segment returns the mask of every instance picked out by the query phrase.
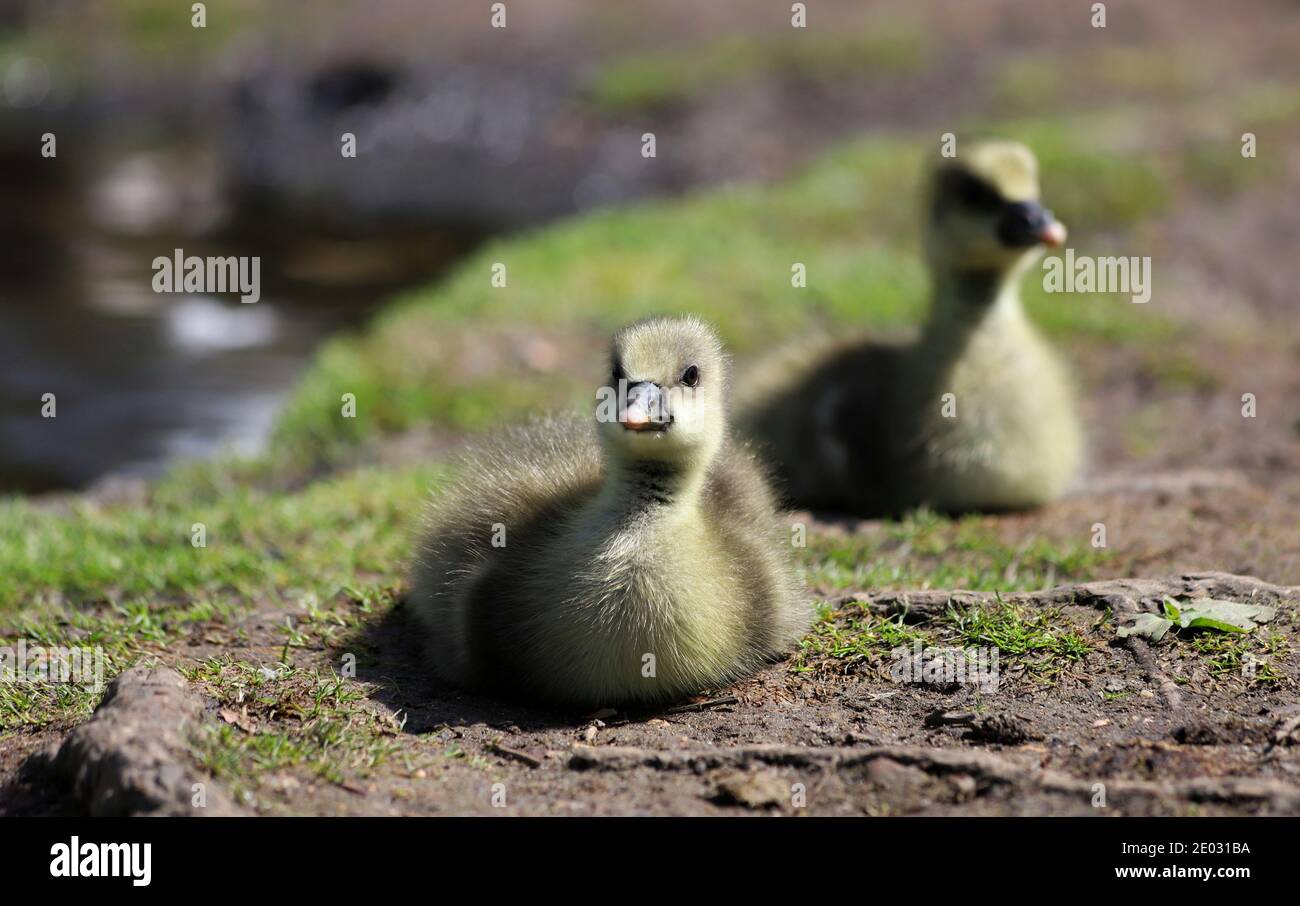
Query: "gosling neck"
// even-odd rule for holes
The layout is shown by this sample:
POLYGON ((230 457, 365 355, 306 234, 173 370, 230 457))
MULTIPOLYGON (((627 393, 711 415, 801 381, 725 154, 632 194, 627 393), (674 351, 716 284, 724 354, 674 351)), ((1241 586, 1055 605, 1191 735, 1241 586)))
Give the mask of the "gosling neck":
POLYGON ((670 460, 613 458, 600 496, 603 504, 608 510, 624 518, 665 517, 674 514, 688 514, 695 511, 700 499, 704 482, 704 470, 699 462, 670 460))
POLYGON ((923 342, 928 344, 953 345, 959 348, 977 331, 1018 326, 1025 320, 1018 285, 1036 256, 1028 255, 1008 268, 966 269, 932 268, 933 292, 930 315, 923 332, 923 342))

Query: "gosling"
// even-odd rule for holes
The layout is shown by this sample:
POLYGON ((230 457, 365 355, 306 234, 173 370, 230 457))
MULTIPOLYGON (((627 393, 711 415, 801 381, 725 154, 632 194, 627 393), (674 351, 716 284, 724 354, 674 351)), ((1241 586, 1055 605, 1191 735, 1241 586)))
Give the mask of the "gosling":
POLYGON ((760 362, 741 384, 748 394, 739 404, 740 428, 768 452, 790 504, 869 516, 894 515, 922 505, 945 512, 1017 510, 1038 506, 1061 496, 1076 478, 1083 461, 1082 435, 1068 373, 1024 314, 1017 285, 1045 249, 1063 244, 1067 231, 1040 203, 1036 160, 1026 146, 1006 141, 986 141, 938 167, 932 175, 925 244, 932 284, 931 312, 917 339, 909 345, 892 345, 859 338, 804 342, 760 362))
POLYGON ((443 681, 563 706, 587 708, 653 705, 728 684, 790 650, 811 623, 811 604, 793 566, 790 539, 777 520, 774 500, 758 461, 728 438, 726 412, 728 364, 715 333, 699 320, 658 318, 627 326, 612 339, 608 384, 597 391, 596 420, 552 419, 517 428, 466 457, 457 482, 430 501, 408 602, 427 634, 431 670, 443 681))

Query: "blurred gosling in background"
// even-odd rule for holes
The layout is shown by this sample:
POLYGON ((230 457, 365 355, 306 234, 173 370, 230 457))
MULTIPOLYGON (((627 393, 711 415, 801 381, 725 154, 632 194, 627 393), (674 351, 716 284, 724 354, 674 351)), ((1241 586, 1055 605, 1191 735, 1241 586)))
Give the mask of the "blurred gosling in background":
POLYGON ((666 702, 729 683, 791 649, 811 622, 811 604, 793 566, 790 538, 776 517, 774 499, 755 460, 728 439, 726 415, 728 364, 715 333, 699 320, 659 318, 628 326, 613 338, 608 390, 626 389, 611 406, 597 406, 597 421, 555 419, 518 428, 466 456, 455 484, 435 494, 427 510, 425 538, 418 548, 409 603, 428 636, 429 668, 446 682, 487 687, 511 696, 583 708, 666 702))
POLYGON ((923 504, 941 511, 1009 510, 1033 507, 1058 498, 1076 478, 1083 461, 1082 435, 1068 372, 1026 317, 1017 285, 1047 246, 1060 246, 1066 229, 1040 203, 1036 160, 1025 146, 1005 140, 972 144, 932 172, 924 239, 932 285, 931 312, 917 339, 909 345, 888 345, 861 338, 815 340, 793 345, 756 364, 740 385, 739 424, 774 461, 781 490, 795 506, 872 515, 892 515, 923 504))

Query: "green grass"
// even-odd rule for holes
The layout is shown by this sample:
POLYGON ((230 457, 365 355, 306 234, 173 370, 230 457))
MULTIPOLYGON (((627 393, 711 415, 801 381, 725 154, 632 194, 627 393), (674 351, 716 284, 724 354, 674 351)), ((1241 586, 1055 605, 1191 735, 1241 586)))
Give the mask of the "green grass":
POLYGON ((996 648, 1000 657, 1020 659, 1038 680, 1051 682, 1094 649, 1091 642, 1067 622, 1059 607, 1031 611, 999 600, 991 606, 958 608, 951 605, 943 618, 923 618, 916 624, 906 623, 902 615, 885 617, 870 613, 867 603, 852 602, 837 610, 824 603, 820 607, 817 619, 791 664, 792 673, 849 673, 864 665, 877 669, 899 649, 908 649, 915 645, 961 649, 996 648))
POLYGON ((1166 387, 1201 393, 1209 393, 1219 390, 1225 383, 1225 377, 1214 364, 1188 352, 1176 349, 1150 350, 1143 355, 1143 371, 1166 387))
POLYGON ((222 723, 205 724, 193 742, 198 764, 231 786, 239 798, 246 798, 264 782, 266 773, 300 768, 331 783, 342 784, 352 777, 367 776, 400 751, 400 721, 369 706, 364 687, 331 671, 282 666, 272 670, 228 658, 215 658, 184 671, 187 679, 216 702, 222 723))
POLYGON ((371 690, 330 670, 281 664, 274 669, 220 656, 181 670, 189 680, 217 704, 219 721, 205 724, 191 741, 197 763, 228 786, 240 801, 264 808, 276 799, 275 774, 292 771, 295 777, 308 776, 358 792, 357 783, 387 766, 409 775, 453 761, 464 761, 474 767, 485 768, 490 763, 435 734, 419 736, 404 733, 405 716, 389 714, 370 703, 371 690))
POLYGON ((599 68, 589 81, 586 96, 595 109, 617 113, 642 112, 682 104, 737 83, 765 76, 829 83, 855 79, 900 78, 924 71, 934 50, 922 29, 897 24, 841 34, 796 33, 775 38, 732 36, 674 51, 648 53, 619 58, 599 68))
POLYGON ((367 574, 387 573, 406 550, 408 529, 427 488, 442 472, 436 465, 392 471, 362 470, 315 483, 298 493, 278 493, 242 485, 205 489, 175 477, 153 490, 149 505, 110 507, 76 499, 64 510, 41 507, 17 498, 0 503, 0 612, 63 605, 78 609, 94 606, 126 609, 238 599, 329 597, 346 584, 363 585, 367 574), (206 525, 206 547, 193 547, 191 531, 196 522, 206 525))
POLYGON ((791 668, 793 672, 802 673, 815 670, 814 662, 818 659, 830 659, 840 662, 842 670, 857 662, 878 663, 896 649, 911 646, 914 642, 929 643, 930 637, 927 632, 906 624, 899 618, 886 618, 870 614, 865 605, 854 602, 838 612, 823 604, 812 629, 802 642, 791 668))
POLYGON ((894 523, 888 523, 884 531, 865 534, 812 536, 802 554, 807 579, 814 587, 835 590, 925 588, 942 588, 1005 592, 1036 590, 1059 583, 1090 580, 1112 556, 1110 551, 1093 548, 1085 538, 1065 544, 1040 537, 1012 545, 998 537, 994 518, 972 515, 954 519, 919 510, 894 523))
POLYGON ((34 7, 35 15, 18 30, 0 35, 0 73, 13 60, 24 56, 42 61, 56 78, 82 84, 101 76, 102 63, 91 50, 112 48, 115 64, 145 67, 186 65, 190 67, 221 57, 235 41, 255 30, 289 33, 292 27, 300 28, 300 23, 290 23, 275 15, 262 15, 248 4, 208 3, 205 28, 193 28, 191 3, 168 0, 119 0, 111 4, 98 4, 72 17, 65 14, 41 15, 47 11, 34 7))
POLYGON ((0 739, 15 732, 27 732, 53 725, 71 726, 88 718, 99 699, 100 693, 79 685, 64 683, 36 682, 0 682, 0 739))
POLYGON ((1063 618, 1059 609, 1038 610, 1031 614, 1014 605, 999 602, 995 607, 976 607, 965 609, 950 608, 946 619, 955 629, 964 643, 973 646, 994 646, 1004 655, 1020 656, 1038 653, 1076 659, 1083 657, 1092 647, 1082 636, 1064 629, 1063 618))
MULTIPOLYGON (((192 23, 194 15, 190 3, 172 3, 165 0, 120 0, 109 8, 111 12, 103 26, 114 32, 133 53, 151 60, 204 58, 218 53, 243 31, 248 29, 257 21, 252 9, 241 4, 206 4, 205 27, 195 28, 192 23)), ((262 27, 270 27, 270 19, 261 23, 262 27)))
MULTIPOLYGON (((365 469, 323 480, 294 493, 227 485, 222 465, 180 471, 154 488, 147 504, 105 507, 77 499, 65 508, 39 507, 19 499, 0 502, 0 646, 26 639, 29 645, 99 647, 105 652, 105 681, 143 657, 153 656, 210 625, 232 625, 238 615, 257 605, 288 607, 296 613, 283 628, 284 648, 334 645, 354 623, 329 604, 342 595, 359 616, 391 604, 391 585, 399 581, 418 512, 427 491, 446 471, 435 465, 388 471, 365 469), (195 521, 207 524, 207 547, 192 547, 190 529, 195 521)), ((57 683, 0 683, 0 733, 84 718, 97 701, 100 693, 57 683)))
POLYGON ((365 776, 395 752, 401 724, 367 707, 363 687, 334 673, 285 666, 272 670, 226 658, 213 659, 185 672, 187 678, 216 701, 223 716, 232 715, 235 721, 207 727, 197 743, 201 761, 215 776, 249 782, 257 773, 304 765, 324 779, 340 783, 346 776, 365 776))
POLYGON ((1000 656, 1022 659, 1033 676, 1042 681, 1052 683, 1064 672, 1079 662, 1094 648, 1084 635, 1074 631, 1059 608, 1036 609, 1030 612, 1020 606, 999 601, 995 606, 960 608, 950 606, 945 621, 963 645, 970 647, 996 647, 1000 656))
MULTIPOLYGON (((1205 659, 1211 676, 1221 679, 1232 678, 1244 679, 1250 684, 1278 684, 1286 681, 1286 675, 1278 671, 1273 659, 1286 659, 1290 652, 1286 637, 1278 632, 1262 632, 1246 633, 1199 632, 1191 635, 1186 641, 1194 651, 1205 659), (1253 673, 1247 668, 1247 658, 1253 661, 1253 673)), ((1182 639, 1181 633, 1175 637, 1182 639)))

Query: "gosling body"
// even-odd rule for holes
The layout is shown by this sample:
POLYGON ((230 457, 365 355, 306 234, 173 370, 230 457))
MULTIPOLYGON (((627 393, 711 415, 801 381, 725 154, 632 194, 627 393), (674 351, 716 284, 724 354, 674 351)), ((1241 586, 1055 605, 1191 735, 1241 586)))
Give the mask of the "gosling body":
POLYGON ((586 707, 660 703, 729 683, 790 649, 810 623, 810 606, 794 571, 787 534, 777 522, 772 494, 755 459, 725 436, 725 362, 713 332, 694 320, 658 320, 632 326, 616 337, 612 357, 617 380, 632 388, 673 386, 690 367, 699 376, 694 400, 665 404, 662 421, 649 420, 634 391, 611 422, 551 419, 511 431, 467 457, 459 481, 432 500, 413 578, 410 603, 427 634, 431 667, 442 680, 559 704, 586 707))
POLYGON ((1042 253, 1043 243, 1060 243, 1065 231, 1038 203, 1036 164, 1027 149, 1013 143, 995 142, 974 146, 970 160, 946 166, 935 175, 927 243, 933 287, 930 317, 912 341, 889 343, 863 337, 806 340, 759 363, 748 376, 740 406, 741 430, 755 438, 776 469, 778 486, 792 505, 873 515, 893 515, 921 505, 944 511, 1024 509, 1059 498, 1076 478, 1083 462, 1083 443, 1070 374, 1022 310, 1017 284, 1042 253))

